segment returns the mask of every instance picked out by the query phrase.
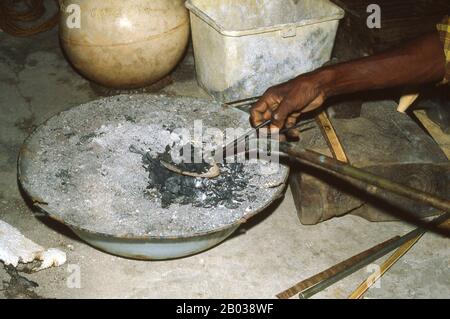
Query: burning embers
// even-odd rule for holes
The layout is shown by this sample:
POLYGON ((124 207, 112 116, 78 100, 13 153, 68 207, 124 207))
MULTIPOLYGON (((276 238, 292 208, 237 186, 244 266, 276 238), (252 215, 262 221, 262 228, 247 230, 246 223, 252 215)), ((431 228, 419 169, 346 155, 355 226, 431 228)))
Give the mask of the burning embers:
POLYGON ((237 209, 245 201, 252 201, 256 198, 249 198, 249 194, 244 195, 246 189, 250 188, 246 166, 250 163, 254 163, 264 155, 270 162, 278 163, 278 157, 272 154, 272 144, 278 145, 273 140, 265 138, 247 139, 241 139, 239 143, 235 139, 243 134, 242 130, 227 129, 224 135, 221 130, 209 127, 204 130, 200 121, 194 121, 194 139, 190 138, 190 130, 184 129, 167 130, 170 134, 170 142, 166 145, 164 153, 159 148, 159 153, 151 149, 145 151, 139 149, 134 146, 130 146, 130 151, 142 155, 142 161, 149 177, 146 193, 153 198, 160 198, 162 208, 166 208, 173 204, 186 205, 190 204, 195 207, 211 208, 216 207, 224 207, 230 209, 237 209), (231 145, 226 143, 227 139, 236 141, 231 145), (216 147, 223 144, 227 147, 216 147))
MULTIPOLYGON (((149 175, 149 180, 147 190, 148 195, 154 198, 160 198, 162 207, 166 208, 173 204, 177 204, 184 205, 191 204, 196 207, 210 208, 217 207, 225 207, 229 209, 233 209, 238 208, 245 199, 241 192, 248 187, 248 180, 245 174, 243 163, 236 163, 218 164, 220 171, 220 175, 214 179, 186 176, 167 169, 164 163, 170 159, 169 151, 171 149, 167 148, 165 153, 159 154, 150 151, 142 151, 133 146, 130 146, 130 152, 141 154, 144 167, 149 175)), ((193 162, 183 162, 177 165, 179 168, 187 171, 201 173, 207 171, 212 165, 205 161, 199 163, 193 162)), ((192 154, 199 151, 192 147, 192 154)))

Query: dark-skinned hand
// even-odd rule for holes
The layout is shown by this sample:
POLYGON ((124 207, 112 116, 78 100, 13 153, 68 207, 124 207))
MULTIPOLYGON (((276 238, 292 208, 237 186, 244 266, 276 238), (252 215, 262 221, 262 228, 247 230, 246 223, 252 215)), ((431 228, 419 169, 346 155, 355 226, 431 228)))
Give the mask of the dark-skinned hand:
MULTIPOLYGON (((301 114, 311 111, 318 108, 324 103, 326 96, 321 87, 322 79, 318 72, 302 75, 289 81, 273 87, 269 88, 258 101, 250 110, 250 118, 252 126, 256 126, 271 118, 273 122, 270 127, 271 130, 279 130, 285 127, 288 128, 295 126, 301 114)), ((286 133, 288 139, 298 139, 299 133, 298 129, 291 129, 286 133)), ((286 136, 279 136, 282 140, 286 139, 286 136)))

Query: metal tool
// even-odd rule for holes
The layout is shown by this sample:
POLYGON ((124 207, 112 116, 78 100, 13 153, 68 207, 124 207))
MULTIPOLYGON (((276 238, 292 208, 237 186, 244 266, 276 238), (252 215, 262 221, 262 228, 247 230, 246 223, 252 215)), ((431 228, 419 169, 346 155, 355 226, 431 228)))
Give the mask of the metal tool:
POLYGON ((248 138, 259 131, 260 129, 269 125, 272 123, 272 120, 268 120, 251 129, 242 135, 236 138, 231 142, 222 147, 222 154, 226 154, 227 149, 231 146, 233 146, 233 149, 235 149, 238 143, 248 138))
POLYGON ((247 107, 252 105, 257 102, 260 98, 260 96, 258 97, 254 97, 240 100, 227 103, 226 104, 227 106, 237 108, 247 107))
MULTIPOLYGON (((304 299, 309 298, 333 284, 360 269, 366 266, 409 241, 426 232, 426 229, 418 228, 397 239, 385 247, 376 252, 367 258, 364 259, 357 262, 350 267, 336 273, 329 278, 325 280, 310 288, 303 291, 299 294, 299 298, 304 299)), ((446 213, 434 219, 430 224, 437 226, 447 220, 450 216, 450 214, 446 213)))
MULTIPOLYGON (((235 150, 239 142, 240 142, 250 137, 261 129, 268 126, 272 123, 272 120, 268 120, 251 129, 242 135, 238 137, 231 142, 222 147, 222 154, 226 154, 227 149, 232 146, 234 151, 235 150)), ((288 128, 284 128, 278 132, 279 135, 287 133, 289 130, 293 129, 297 129, 306 125, 312 123, 316 120, 307 120, 309 121, 304 121, 300 122, 294 126, 288 128)), ((306 128, 305 130, 309 129, 310 128, 306 128)))
MULTIPOLYGON (((397 236, 370 249, 352 257, 313 276, 301 282, 281 293, 277 295, 278 298, 285 299, 292 297, 299 293, 299 298, 304 299, 309 298, 362 268, 366 266, 409 241, 423 234, 427 231, 425 228, 418 228, 401 237, 397 236)), ((427 225, 431 227, 435 227, 441 224, 450 218, 450 213, 445 213, 434 219, 427 225)))
POLYGON ((329 268, 310 277, 298 283, 292 287, 276 295, 278 299, 288 299, 311 288, 320 283, 330 279, 337 274, 346 270, 350 268, 355 264, 370 257, 370 256, 391 244, 396 240, 400 239, 400 236, 396 236, 392 238, 366 250, 329 268))
MULTIPOLYGON (((205 172, 199 173, 184 171, 178 168, 177 165, 160 160, 161 164, 166 168, 171 171, 179 174, 192 177, 209 178, 215 178, 220 175, 220 171, 217 163, 212 163, 211 167, 205 172)), ((250 137, 261 129, 271 124, 273 120, 268 120, 251 129, 244 134, 235 139, 231 142, 222 147, 222 158, 223 162, 226 162, 227 150, 229 147, 233 147, 233 153, 235 156, 238 152, 237 149, 238 144, 244 140, 250 137)), ((307 124, 314 122, 314 120, 299 122, 296 126, 288 128, 282 129, 278 134, 283 134, 292 129, 299 128, 307 124)), ((215 161, 220 161, 217 157, 215 161)))
POLYGON ((332 173, 340 177, 351 181, 355 180, 372 186, 367 188, 367 191, 374 193, 374 187, 380 188, 401 196, 427 204, 441 211, 450 212, 450 200, 442 198, 406 185, 402 185, 385 178, 376 175, 335 159, 313 151, 293 146, 288 143, 280 143, 280 151, 304 163, 332 173))

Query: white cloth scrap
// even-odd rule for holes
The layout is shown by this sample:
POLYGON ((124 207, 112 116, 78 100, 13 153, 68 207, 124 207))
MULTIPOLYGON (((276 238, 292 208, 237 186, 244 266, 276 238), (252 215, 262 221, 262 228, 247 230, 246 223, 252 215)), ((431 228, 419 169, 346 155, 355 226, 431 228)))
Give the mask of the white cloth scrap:
POLYGON ((6 265, 10 265, 17 267, 19 263, 28 263, 36 260, 43 261, 39 267, 33 269, 33 271, 39 271, 50 267, 63 265, 66 261, 66 256, 65 252, 51 248, 47 250, 41 246, 35 243, 24 236, 18 230, 7 223, 0 220, 0 259, 6 265))

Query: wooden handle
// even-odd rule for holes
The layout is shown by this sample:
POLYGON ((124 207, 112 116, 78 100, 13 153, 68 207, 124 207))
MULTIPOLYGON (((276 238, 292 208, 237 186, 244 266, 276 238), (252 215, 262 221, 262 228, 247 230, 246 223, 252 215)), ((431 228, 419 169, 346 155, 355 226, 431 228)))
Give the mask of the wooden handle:
POLYGON ((398 112, 403 113, 415 102, 419 95, 418 93, 416 94, 408 94, 401 97, 399 103, 397 110, 398 112))
POLYGON ((327 115, 325 111, 322 111, 317 117, 318 124, 333 155, 333 157, 340 161, 347 163, 349 162, 345 152, 341 143, 332 124, 327 115))

